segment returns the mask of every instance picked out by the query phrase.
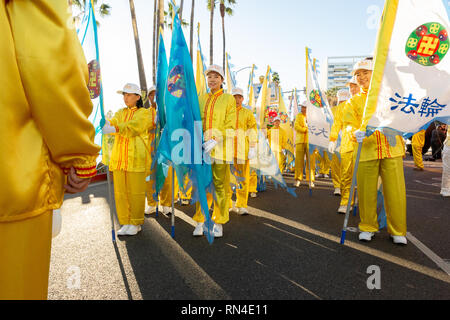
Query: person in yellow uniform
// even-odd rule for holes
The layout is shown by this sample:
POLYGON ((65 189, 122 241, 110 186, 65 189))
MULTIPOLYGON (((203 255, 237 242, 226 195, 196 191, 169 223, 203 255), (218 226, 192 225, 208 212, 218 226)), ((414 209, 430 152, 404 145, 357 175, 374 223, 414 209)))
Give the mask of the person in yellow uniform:
MULTIPOLYGON (((237 177, 241 179, 240 184, 241 188, 237 188, 236 193, 236 210, 239 215, 244 215, 248 214, 248 201, 249 191, 250 169, 250 165, 249 161, 256 157, 257 137, 257 125, 256 120, 252 112, 243 106, 244 96, 243 90, 239 88, 234 88, 232 94, 236 101, 236 134, 234 140, 234 152, 233 156, 234 160, 233 164, 237 177)), ((232 194, 230 191, 230 207, 232 207, 232 203, 231 198, 232 194)))
MULTIPOLYGON (((331 109, 334 117, 334 121, 333 125, 331 129, 331 133, 330 140, 332 135, 336 139, 342 127, 341 119, 342 121, 342 110, 347 100, 351 98, 349 91, 342 89, 337 92, 338 105, 332 108, 331 109)), ((341 196, 341 162, 339 157, 335 154, 336 144, 335 140, 330 143, 328 150, 332 155, 331 168, 332 179, 335 190, 333 195, 341 196)))
POLYGON ((296 145, 295 168, 295 178, 296 182, 294 184, 295 187, 300 187, 301 183, 303 180, 303 173, 305 165, 305 157, 306 159, 306 181, 311 181, 311 187, 314 187, 315 175, 315 164, 311 160, 311 169, 310 166, 309 161, 311 157, 308 156, 309 149, 308 144, 308 127, 306 117, 306 101, 301 104, 301 113, 298 114, 295 121, 294 128, 296 132, 296 145))
MULTIPOLYGON (((356 64, 354 70, 357 81, 363 91, 348 102, 349 111, 346 116, 354 129, 354 136, 358 143, 362 143, 362 148, 357 175, 358 192, 361 221, 359 225, 359 241, 371 241, 374 235, 379 229, 377 218, 377 206, 378 180, 381 176, 387 221, 387 229, 394 243, 403 245, 407 244, 406 235, 407 231, 406 216, 406 192, 404 175, 403 160, 405 153, 405 146, 402 136, 396 136, 396 146, 391 146, 388 142, 388 138, 378 131, 366 138, 366 128, 370 119, 376 110, 376 105, 368 105, 365 111, 367 93, 370 85, 373 67, 373 60, 367 59, 356 64)), ((355 151, 358 146, 355 142, 355 151)))
MULTIPOLYGON (((352 181, 354 165, 354 157, 353 153, 354 149, 354 141, 353 137, 354 127, 353 119, 348 117, 349 108, 348 104, 349 100, 340 104, 334 114, 334 122, 331 130, 329 147, 328 149, 330 153, 334 153, 336 149, 340 131, 341 133, 340 155, 341 157, 340 172, 341 188, 340 186, 341 200, 340 205, 337 211, 340 214, 345 214, 350 194, 350 190, 352 181)), ((357 79, 353 78, 348 84, 351 97, 361 96, 361 90, 358 84, 354 85, 357 79)), ((353 206, 354 199, 352 199, 352 204, 353 206)))
POLYGON ((421 131, 415 134, 412 138, 412 147, 413 155, 415 166, 414 170, 419 171, 423 171, 424 169, 423 158, 423 154, 422 150, 424 146, 425 142, 425 136, 426 130, 421 130, 421 131))
POLYGON ((285 153, 287 148, 287 135, 285 131, 280 127, 281 121, 280 117, 276 117, 273 122, 273 126, 268 132, 268 138, 271 149, 278 163, 281 174, 285 171, 284 170, 286 159, 285 153))
POLYGON ((249 187, 249 193, 251 198, 257 198, 257 194, 258 192, 257 188, 258 180, 258 176, 256 170, 251 168, 250 170, 249 187))
POLYGON ((327 153, 324 153, 324 154, 323 158, 317 150, 314 153, 314 157, 315 161, 318 161, 319 165, 319 169, 317 175, 316 173, 316 178, 329 178, 329 175, 331 167, 331 161, 330 161, 327 153))
POLYGON ((156 183, 154 173, 156 169, 156 165, 154 168, 153 165, 153 161, 157 158, 154 158, 156 150, 155 149, 156 127, 157 125, 156 120, 157 106, 155 98, 156 96, 156 87, 152 86, 148 92, 148 97, 150 104, 149 110, 151 114, 151 120, 153 125, 149 131, 149 139, 148 144, 150 147, 150 151, 152 155, 151 164, 150 164, 152 172, 150 174, 151 179, 147 183, 146 198, 147 200, 146 205, 145 214, 149 215, 155 213, 157 208, 157 203, 155 199, 154 200, 156 183))
MULTIPOLYGON (((223 68, 216 65, 212 65, 206 70, 207 82, 210 92, 199 97, 200 112, 202 119, 204 138, 205 143, 203 144, 204 153, 210 157, 212 161, 212 173, 215 190, 214 208, 212 219, 215 222, 213 230, 214 236, 218 238, 223 237, 223 225, 229 221, 229 196, 230 170, 229 165, 232 161, 233 145, 233 138, 235 133, 236 117, 236 103, 235 99, 232 95, 224 93, 223 84, 225 77, 223 68)), ((196 209, 196 213, 193 218, 197 225, 193 233, 194 236, 202 236, 204 231, 204 217, 201 211, 200 204, 197 203, 196 209)), ((213 201, 213 195, 208 194, 208 204, 210 208, 213 201)))
POLYGON ((119 222, 123 227, 117 232, 119 236, 131 236, 135 235, 141 231, 141 227, 144 223, 146 188, 146 177, 150 171, 151 157, 151 150, 148 140, 148 133, 154 126, 151 112, 144 107, 140 89, 137 85, 129 83, 125 85, 124 89, 117 93, 122 94, 126 108, 119 110, 111 120, 107 122, 103 129, 104 134, 116 133, 116 137, 111 156, 110 165, 109 169, 113 172, 114 188, 116 206, 119 222))
POLYGON ((62 206, 65 190, 69 193, 83 192, 88 186, 92 176, 96 176, 96 161, 100 148, 94 142, 95 130, 88 118, 93 108, 88 89, 89 81, 87 63, 75 32, 66 25, 70 18, 67 1, 0 1, 0 69, 2 73, 0 84, 3 89, 0 99, 0 151, 1 155, 0 178, 2 185, 0 195, 0 300, 47 300, 51 251, 53 212, 62 206))

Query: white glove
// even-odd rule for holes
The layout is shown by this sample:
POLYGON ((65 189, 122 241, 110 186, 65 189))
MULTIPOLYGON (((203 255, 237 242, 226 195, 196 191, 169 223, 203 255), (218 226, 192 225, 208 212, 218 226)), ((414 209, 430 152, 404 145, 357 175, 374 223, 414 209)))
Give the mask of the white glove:
POLYGON ((334 154, 336 150, 336 142, 334 141, 330 141, 329 144, 328 149, 329 153, 334 154))
POLYGON ((252 159, 256 158, 256 156, 257 152, 256 147, 250 147, 249 150, 248 155, 248 159, 250 160, 254 160, 252 159))
POLYGON ((355 131, 354 135, 358 143, 362 143, 363 141, 366 137, 366 133, 367 132, 358 130, 356 131, 355 131))
POLYGON ((216 140, 213 139, 208 141, 203 144, 203 149, 205 153, 210 154, 213 149, 215 148, 218 143, 216 140))
POLYGON ((54 238, 58 236, 61 230, 62 222, 61 210, 59 209, 53 211, 52 228, 52 237, 54 238))
POLYGON ((102 133, 106 135, 109 134, 116 133, 116 128, 113 126, 111 126, 109 121, 106 121, 106 122, 103 128, 102 129, 102 133))

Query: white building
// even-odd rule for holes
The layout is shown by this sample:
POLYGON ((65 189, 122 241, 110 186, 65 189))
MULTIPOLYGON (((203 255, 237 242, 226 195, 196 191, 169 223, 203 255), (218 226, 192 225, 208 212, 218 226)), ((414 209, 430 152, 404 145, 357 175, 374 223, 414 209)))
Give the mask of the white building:
POLYGON ((352 78, 351 72, 355 63, 369 56, 345 56, 341 57, 327 57, 327 90, 331 89, 336 87, 340 89, 345 88, 346 83, 352 78))

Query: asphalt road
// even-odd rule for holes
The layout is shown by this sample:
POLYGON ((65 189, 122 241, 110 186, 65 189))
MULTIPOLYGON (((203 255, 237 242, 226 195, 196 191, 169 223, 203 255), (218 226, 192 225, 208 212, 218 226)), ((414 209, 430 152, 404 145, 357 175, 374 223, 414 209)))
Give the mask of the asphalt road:
MULTIPOLYGON (((439 196, 442 163, 425 162, 426 172, 413 172, 411 158, 407 158, 405 165, 407 193, 409 245, 396 247, 390 240, 386 230, 382 230, 370 244, 358 242, 357 232, 348 232, 345 246, 339 243, 344 217, 335 213, 340 199, 332 195, 333 188, 329 179, 319 179, 311 197, 306 186, 297 189, 297 199, 281 189, 275 191, 270 183, 266 192, 260 193, 258 199, 249 199, 250 215, 242 217, 232 213, 231 220, 224 228, 224 237, 210 245, 205 238, 192 237, 194 208, 177 206, 175 240, 170 237, 171 221, 162 215, 147 217, 142 233, 134 237, 120 237, 114 245, 111 239, 111 224, 107 185, 103 183, 91 186, 83 195, 67 196, 62 209, 63 225, 61 234, 53 240, 49 290, 49 299, 106 300, 310 300, 372 299, 450 300, 450 200, 439 196), (368 289, 368 282, 374 284, 372 266, 379 270, 380 289, 368 289)), ((351 215, 349 226, 357 227, 360 218, 351 215)), ((292 177, 286 176, 287 183, 292 184, 292 177)))

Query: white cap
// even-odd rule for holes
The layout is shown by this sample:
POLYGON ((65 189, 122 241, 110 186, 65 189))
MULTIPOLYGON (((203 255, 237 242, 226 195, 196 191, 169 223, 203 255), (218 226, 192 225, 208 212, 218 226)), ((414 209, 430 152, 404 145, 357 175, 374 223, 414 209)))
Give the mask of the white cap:
POLYGON ((280 121, 281 123, 281 118, 278 116, 274 118, 273 122, 280 121))
POLYGON ((356 79, 354 75, 350 81, 346 83, 346 86, 350 86, 350 84, 353 84, 358 85, 356 79))
POLYGON ((300 106, 305 107, 307 107, 307 101, 305 100, 301 102, 300 105, 300 106))
POLYGON ((217 65, 212 65, 208 67, 205 73, 205 75, 207 75, 211 72, 215 72, 222 76, 223 79, 225 79, 225 74, 223 68, 217 65))
POLYGON ((345 89, 342 89, 337 92, 338 103, 349 100, 351 98, 350 95, 349 91, 345 89))
POLYGON ((153 92, 154 91, 156 91, 156 86, 153 86, 149 89, 148 94, 149 94, 153 92))
POLYGON ((374 69, 374 61, 372 60, 364 60, 357 62, 354 66, 352 73, 353 77, 357 71, 360 70, 366 70, 373 71, 374 69))
POLYGON ((135 94, 141 96, 141 94, 142 94, 139 86, 135 84, 131 83, 129 83, 125 85, 122 91, 117 91, 118 94, 122 94, 122 95, 126 93, 133 94, 135 94))
POLYGON ((238 95, 242 95, 240 96, 244 97, 244 93, 243 89, 239 88, 235 87, 237 88, 233 88, 232 93, 233 96, 238 95))

